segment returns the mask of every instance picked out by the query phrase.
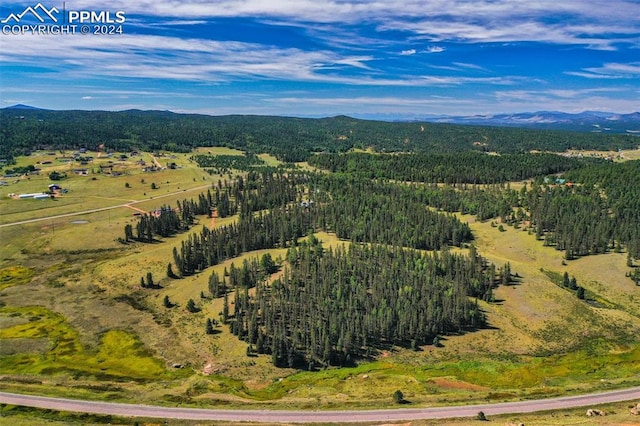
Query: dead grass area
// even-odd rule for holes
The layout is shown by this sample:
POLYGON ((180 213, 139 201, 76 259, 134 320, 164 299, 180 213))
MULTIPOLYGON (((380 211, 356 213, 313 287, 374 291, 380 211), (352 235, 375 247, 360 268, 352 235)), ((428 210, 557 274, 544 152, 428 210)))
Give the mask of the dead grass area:
POLYGON ((486 391, 490 390, 489 388, 465 382, 460 381, 453 378, 439 377, 441 378, 435 378, 430 380, 433 384, 439 388, 444 389, 469 390, 474 391, 486 391))
POLYGON ((620 152, 620 157, 624 160, 636 160, 640 159, 640 149, 635 149, 637 150, 624 150, 620 152))
POLYGON ((542 244, 525 231, 507 227, 507 232, 501 232, 491 226, 489 222, 481 223, 468 216, 459 216, 468 221, 476 237, 474 242, 480 254, 500 267, 509 261, 512 271, 522 277, 520 282, 507 286, 501 286, 495 290, 496 303, 481 305, 488 316, 490 328, 476 332, 450 338, 445 344, 445 357, 459 352, 532 355, 557 351, 562 352, 578 349, 588 338, 601 339, 611 342, 612 346, 623 345, 624 340, 640 330, 640 321, 631 314, 638 295, 629 292, 640 293, 629 279, 624 277, 624 256, 619 254, 587 257, 563 266, 562 253, 542 244), (575 274, 580 284, 609 296, 623 307, 623 311, 594 308, 576 298, 574 294, 558 287, 539 268, 575 274), (606 285, 602 282, 616 284, 606 285))

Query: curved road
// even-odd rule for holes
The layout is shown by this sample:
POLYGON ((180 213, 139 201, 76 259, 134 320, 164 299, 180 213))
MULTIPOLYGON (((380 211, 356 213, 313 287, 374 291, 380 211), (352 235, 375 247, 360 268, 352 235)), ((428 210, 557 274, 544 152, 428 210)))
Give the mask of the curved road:
POLYGON ((640 399, 640 387, 633 388, 586 395, 562 397, 550 399, 475 405, 426 408, 410 408, 352 411, 294 411, 207 409, 162 407, 156 406, 77 400, 36 396, 0 392, 0 403, 66 411, 130 417, 141 417, 190 420, 262 422, 290 422, 307 423, 320 422, 331 423, 399 421, 425 419, 475 417, 480 410, 489 415, 532 412, 563 409, 595 405, 599 404, 640 399))

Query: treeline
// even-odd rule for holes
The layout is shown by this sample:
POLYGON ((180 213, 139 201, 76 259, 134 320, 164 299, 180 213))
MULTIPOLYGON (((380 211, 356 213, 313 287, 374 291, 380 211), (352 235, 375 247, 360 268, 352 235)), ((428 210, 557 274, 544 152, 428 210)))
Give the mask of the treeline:
POLYGON ((308 161, 310 165, 334 172, 339 172, 374 179, 384 178, 400 181, 422 182, 488 184, 525 180, 529 178, 557 173, 586 166, 599 160, 573 158, 551 154, 520 154, 490 155, 473 152, 461 152, 453 154, 418 153, 385 155, 365 153, 323 154, 312 155, 308 161))
POLYGON ((313 237, 296 247, 291 247, 287 255, 288 265, 282 277, 269 284, 261 280, 250 285, 258 285, 254 296, 250 296, 246 286, 236 287, 233 315, 228 318, 232 332, 249 343, 256 352, 270 354, 275 365, 313 369, 314 365, 348 365, 358 358, 371 356, 380 350, 393 344, 414 348, 432 341, 437 334, 461 332, 483 326, 485 319, 476 299, 491 300, 493 288, 501 282, 509 282, 509 269, 501 269, 500 274, 473 250, 470 256, 454 255, 446 251, 429 255, 405 248, 374 245, 351 245, 348 249, 342 248, 324 250, 318 240, 313 237))
POLYGON ((507 153, 527 152, 534 149, 546 151, 564 151, 569 148, 611 150, 636 148, 638 140, 631 135, 610 135, 556 131, 424 123, 400 123, 360 120, 343 116, 319 119, 259 116, 211 116, 173 113, 164 111, 65 111, 21 110, 18 117, 14 110, 0 110, 0 157, 9 160, 14 156, 23 155, 37 149, 77 149, 82 147, 95 151, 102 143, 108 149, 119 151, 131 150, 189 152, 195 147, 225 146, 251 153, 270 153, 285 162, 305 161, 313 152, 344 152, 353 148, 372 148, 379 152, 458 152, 474 150, 507 153))

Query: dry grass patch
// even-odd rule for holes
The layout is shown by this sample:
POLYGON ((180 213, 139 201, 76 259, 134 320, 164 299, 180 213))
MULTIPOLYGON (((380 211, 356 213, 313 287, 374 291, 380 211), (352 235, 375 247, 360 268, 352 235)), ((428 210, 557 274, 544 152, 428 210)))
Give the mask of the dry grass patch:
POLYGON ((259 154, 258 157, 259 158, 264 161, 267 166, 271 166, 276 167, 284 163, 275 157, 269 154, 259 154))
POLYGON ((625 160, 636 160, 640 159, 640 149, 635 149, 637 150, 624 150, 620 152, 620 157, 625 160))
MULTIPOLYGON (((235 155, 240 156, 244 155, 244 152, 240 150, 224 147, 199 147, 193 150, 195 154, 214 155, 235 155)), ((187 155, 190 157, 192 154, 187 155)))

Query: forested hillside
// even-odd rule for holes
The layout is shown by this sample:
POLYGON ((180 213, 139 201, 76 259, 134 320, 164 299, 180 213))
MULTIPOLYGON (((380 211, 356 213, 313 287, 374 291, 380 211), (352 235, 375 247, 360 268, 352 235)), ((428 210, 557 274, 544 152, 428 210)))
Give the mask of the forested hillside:
POLYGON ((188 114, 177 114, 165 111, 125 111, 119 112, 22 110, 0 109, 0 158, 10 160, 14 156, 27 153, 35 149, 76 149, 82 147, 96 151, 101 144, 107 149, 124 151, 135 149, 151 151, 160 150, 187 152, 197 146, 226 146, 254 153, 269 152, 285 162, 304 161, 314 152, 343 152, 352 148, 370 148, 380 152, 422 151, 427 152, 494 151, 506 153, 526 152, 533 149, 555 151, 563 151, 569 148, 596 149, 635 148, 639 142, 637 137, 626 135, 613 135, 442 124, 418 123, 396 123, 360 120, 342 116, 320 119, 310 119, 262 116, 211 116, 188 114))

